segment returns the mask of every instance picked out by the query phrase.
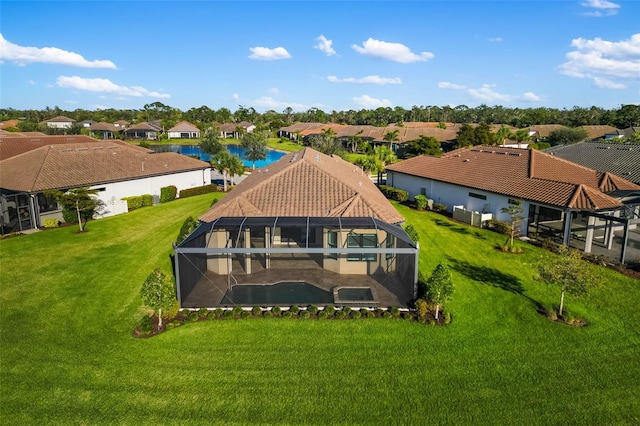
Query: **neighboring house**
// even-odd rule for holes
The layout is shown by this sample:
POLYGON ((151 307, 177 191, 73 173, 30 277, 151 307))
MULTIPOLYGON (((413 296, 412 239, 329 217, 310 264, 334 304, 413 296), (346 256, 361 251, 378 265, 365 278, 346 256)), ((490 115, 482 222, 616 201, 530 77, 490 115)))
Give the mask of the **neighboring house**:
POLYGON ((532 141, 537 142, 544 139, 548 138, 552 131, 561 129, 566 128, 566 126, 555 124, 548 124, 546 125, 533 125, 528 128, 530 137, 532 141))
MULTIPOLYGON (((175 153, 155 153, 150 150, 114 141, 99 141, 83 136, 76 142, 56 143, 54 136, 52 143, 34 147, 0 161, 0 223, 3 234, 41 227, 46 218, 62 219, 61 211, 54 200, 44 195, 45 190, 64 190, 80 187, 90 187, 99 191, 97 197, 105 203, 105 210, 101 212, 101 217, 127 212, 126 202, 122 201, 123 197, 146 194, 160 196, 160 188, 173 185, 179 190, 210 184, 210 167, 208 163, 175 153)), ((24 144, 30 144, 29 139, 22 139, 24 144)), ((4 145, 6 138, 0 144, 4 145)))
POLYGON ((53 145, 75 143, 83 143, 87 144, 94 143, 99 143, 100 141, 90 137, 82 135, 47 135, 37 132, 9 133, 4 136, 0 130, 0 161, 4 160, 29 151, 49 145, 53 145))
POLYGON ((113 123, 114 125, 115 126, 121 130, 123 130, 127 128, 130 124, 128 121, 124 120, 119 120, 113 123))
POLYGON ((150 123, 145 122, 141 122, 126 129, 124 133, 126 139, 147 140, 156 140, 161 132, 161 128, 154 125, 150 123))
POLYGON ((115 139, 120 133, 122 129, 118 128, 114 124, 103 122, 95 123, 88 127, 92 137, 100 139, 115 139))
POLYGON ((604 139, 607 135, 618 130, 615 127, 606 125, 586 125, 580 127, 587 132, 587 139, 592 140, 604 139))
MULTIPOLYGON (((408 191, 410 199, 420 194, 426 195, 435 202, 445 204, 454 217, 471 223, 477 220, 486 220, 492 218, 503 221, 509 221, 511 216, 501 211, 519 201, 523 209, 521 228, 521 234, 540 238, 551 237, 568 244, 573 240, 579 240, 585 252, 591 252, 592 244, 611 250, 615 232, 626 234, 640 223, 640 186, 608 172, 601 172, 570 162, 540 151, 489 146, 479 146, 455 150, 441 157, 419 156, 387 167, 387 184, 408 191)), ((623 241, 620 255, 624 257, 627 241, 623 241)))
POLYGON ((45 120, 46 125, 50 128, 63 129, 67 129, 71 128, 76 120, 63 116, 58 116, 51 119, 45 120))
POLYGON ((178 298, 182 307, 206 307, 240 305, 307 304, 345 304, 391 306, 406 306, 415 296, 417 277, 417 246, 399 225, 405 220, 382 194, 361 169, 335 156, 327 156, 308 147, 301 151, 288 154, 280 160, 254 172, 199 218, 200 226, 177 247, 175 260, 178 298), (292 292, 286 302, 276 284, 282 282, 292 292))
POLYGON ((221 133, 220 134, 222 138, 231 138, 240 139, 244 133, 251 133, 255 130, 256 126, 248 122, 243 121, 238 123, 229 123, 221 124, 219 127, 221 133))
POLYGON ((88 128, 93 125, 97 123, 96 121, 92 120, 84 120, 80 122, 83 128, 88 128))
POLYGON ((175 126, 168 130, 168 139, 189 139, 200 138, 200 130, 194 125, 186 121, 181 121, 175 125, 175 126))
POLYGON ((604 135, 604 140, 612 140, 624 138, 631 138, 634 133, 640 134, 640 127, 630 127, 623 129, 615 129, 608 133, 604 135))
POLYGON ((634 183, 640 186, 640 144, 629 144, 598 142, 580 142, 569 145, 558 145, 545 150, 545 152, 563 159, 591 168, 605 172, 609 172, 634 183))

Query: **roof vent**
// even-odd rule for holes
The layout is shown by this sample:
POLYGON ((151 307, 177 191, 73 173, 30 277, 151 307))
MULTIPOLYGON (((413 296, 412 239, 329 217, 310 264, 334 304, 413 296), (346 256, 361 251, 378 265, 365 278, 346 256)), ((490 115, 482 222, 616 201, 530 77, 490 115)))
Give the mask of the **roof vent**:
POLYGON ((468 159, 466 159, 462 162, 468 162, 471 160, 468 159))
POLYGON ((320 157, 319 154, 316 154, 315 156, 315 160, 319 162, 320 161, 320 157))

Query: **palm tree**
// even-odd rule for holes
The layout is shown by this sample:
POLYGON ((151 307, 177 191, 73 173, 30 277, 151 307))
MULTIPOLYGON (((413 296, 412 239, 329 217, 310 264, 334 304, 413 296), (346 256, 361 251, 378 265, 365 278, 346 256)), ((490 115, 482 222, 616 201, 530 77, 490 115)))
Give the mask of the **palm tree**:
POLYGON ((495 133, 496 143, 500 145, 504 145, 505 141, 505 139, 509 136, 511 132, 510 131, 506 126, 502 125, 499 130, 495 133))
POLYGON ((397 160, 396 156, 389 147, 385 146, 379 146, 374 149, 373 157, 380 163, 380 167, 377 173, 378 175, 378 185, 381 185, 382 175, 385 171, 386 165, 391 164, 397 160))
POLYGON ((229 165, 228 172, 230 176, 231 185, 235 185, 234 177, 237 175, 243 175, 245 171, 245 166, 242 160, 236 155, 232 155, 229 161, 229 165))
POLYGON ((227 175, 229 171, 232 154, 228 150, 224 150, 211 157, 210 163, 213 169, 219 171, 223 176, 223 188, 226 193, 227 189, 227 175))
POLYGON ((389 144, 389 148, 392 148, 391 147, 394 142, 398 142, 400 141, 399 136, 399 130, 395 129, 396 130, 391 130, 386 132, 384 135, 383 140, 389 144))

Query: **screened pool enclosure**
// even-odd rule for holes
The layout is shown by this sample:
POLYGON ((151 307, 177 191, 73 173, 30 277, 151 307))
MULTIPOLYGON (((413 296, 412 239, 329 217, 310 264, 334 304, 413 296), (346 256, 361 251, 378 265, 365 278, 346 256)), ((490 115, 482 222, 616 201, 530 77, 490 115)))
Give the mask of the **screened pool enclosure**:
POLYGON ((266 306, 299 304, 373 306, 406 306, 416 295, 418 247, 399 225, 394 225, 369 217, 223 217, 209 223, 204 223, 175 248, 175 268, 178 299, 182 308, 241 306, 266 306))

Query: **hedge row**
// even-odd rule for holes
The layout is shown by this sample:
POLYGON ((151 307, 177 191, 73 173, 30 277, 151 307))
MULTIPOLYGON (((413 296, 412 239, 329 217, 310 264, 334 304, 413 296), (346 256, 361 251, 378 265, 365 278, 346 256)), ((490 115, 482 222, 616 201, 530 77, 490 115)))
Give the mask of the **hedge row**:
POLYGON ((182 198, 194 196, 215 192, 219 192, 219 187, 214 184, 210 184, 203 186, 197 187, 181 190, 179 193, 179 198, 182 198))
POLYGON ((171 185, 166 187, 162 187, 160 191, 160 202, 163 203, 172 201, 176 199, 177 191, 177 187, 173 185, 171 185))
POLYGON ((384 185, 379 186, 380 191, 384 194, 386 198, 400 202, 404 202, 408 200, 409 195, 407 191, 401 190, 390 186, 384 185))
POLYGON ((131 211, 142 207, 153 206, 153 196, 149 194, 145 194, 143 195, 126 197, 121 199, 127 202, 128 210, 131 211))

